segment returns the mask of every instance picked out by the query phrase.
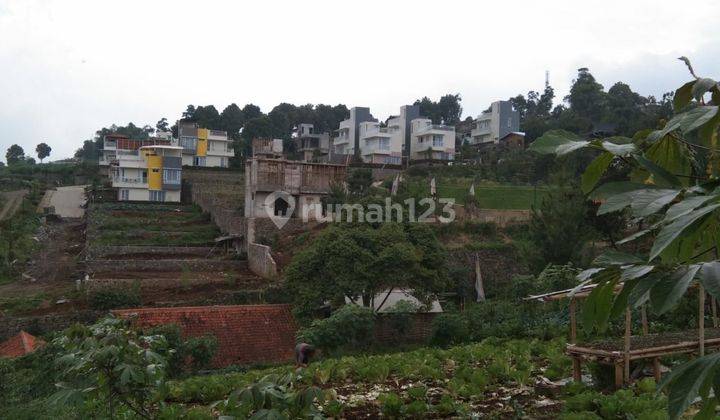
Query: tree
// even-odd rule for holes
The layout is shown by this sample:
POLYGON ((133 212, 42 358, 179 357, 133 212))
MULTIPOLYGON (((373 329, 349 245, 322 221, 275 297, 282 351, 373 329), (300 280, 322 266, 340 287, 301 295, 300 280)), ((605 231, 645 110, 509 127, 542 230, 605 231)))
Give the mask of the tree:
POLYGON ((441 97, 439 102, 435 102, 427 97, 414 101, 414 105, 419 106, 421 116, 431 119, 434 124, 438 124, 455 125, 461 121, 462 108, 460 104, 461 98, 459 94, 448 94, 441 97))
POLYGON ((372 171, 367 168, 361 168, 353 170, 348 176, 347 179, 347 183, 348 191, 352 194, 359 196, 367 194, 373 181, 372 175, 372 171))
POLYGON ((423 224, 380 223, 377 227, 366 224, 340 224, 331 226, 321 232, 311 244, 294 257, 287 270, 287 282, 295 297, 296 310, 298 314, 307 316, 327 302, 332 302, 334 306, 342 306, 346 298, 370 307, 377 294, 401 287, 411 289, 414 296, 424 302, 429 302, 431 297, 448 287, 445 250, 430 228, 423 224))
POLYGON ((252 119, 261 117, 264 114, 260 111, 262 110, 257 106, 253 104, 247 104, 243 107, 242 112, 244 117, 246 121, 252 119))
POLYGON ((244 114, 237 104, 232 103, 223 110, 220 115, 220 124, 223 130, 227 131, 230 138, 236 139, 246 120, 244 114))
POLYGON ((92 140, 85 140, 82 147, 76 150, 74 157, 82 159, 84 161, 92 161, 98 159, 98 153, 99 153, 96 141, 92 140))
POLYGON ((23 148, 16 144, 12 144, 7 150, 6 155, 6 161, 8 165, 16 164, 24 160, 25 156, 23 148))
MULTIPOLYGON (((675 307, 693 284, 698 286, 701 303, 706 292, 720 299, 720 261, 718 257, 720 238, 720 196, 717 191, 717 180, 720 173, 720 157, 716 146, 719 133, 720 119, 717 104, 720 100, 720 87, 714 79, 696 77, 688 60, 682 57, 694 78, 676 90, 673 100, 675 114, 661 129, 637 135, 634 140, 619 142, 615 139, 588 139, 563 131, 551 131, 536 140, 531 149, 541 153, 567 154, 583 147, 601 151, 582 176, 583 191, 592 194, 602 194, 605 199, 598 209, 599 215, 629 210, 638 228, 622 242, 649 241, 653 244, 644 252, 629 253, 609 252, 596 259, 595 266, 579 275, 580 285, 596 284, 584 303, 583 319, 586 327, 605 331, 610 318, 621 316, 627 309, 649 304, 655 313, 662 314, 675 307), (598 187, 608 170, 618 161, 630 168, 626 181, 605 183, 598 187), (614 294, 615 286, 622 283, 622 293, 614 294)), ((669 416, 678 419, 699 395, 704 406, 697 417, 713 417, 718 400, 709 396, 711 388, 716 396, 720 391, 720 352, 705 357, 701 349, 701 356, 675 369, 663 379, 662 386, 669 389, 669 416)), ((704 316, 698 316, 698 322, 704 322, 704 316)))
POLYGON ((535 252, 528 256, 530 268, 533 272, 538 273, 548 264, 562 265, 571 262, 577 262, 582 246, 592 233, 592 229, 585 220, 587 212, 586 199, 579 191, 561 189, 552 191, 544 197, 540 205, 532 208, 529 230, 529 236, 535 252))
POLYGON ((606 105, 606 95, 601 84, 597 83, 595 79, 587 68, 580 68, 576 79, 571 86, 569 95, 565 98, 570 104, 572 109, 579 117, 590 120, 592 122, 597 122, 601 120, 605 113, 606 105))
POLYGON ((158 132, 165 132, 169 131, 169 126, 167 118, 163 117, 157 122, 155 127, 158 132))
POLYGON ((217 129, 221 129, 221 122, 220 115, 217 110, 212 104, 207 106, 198 106, 195 110, 192 117, 192 121, 198 124, 201 128, 217 129))
POLYGON ((37 155, 41 162, 42 164, 43 159, 49 156, 52 150, 50 146, 43 142, 43 143, 38 144, 36 147, 36 151, 37 155))

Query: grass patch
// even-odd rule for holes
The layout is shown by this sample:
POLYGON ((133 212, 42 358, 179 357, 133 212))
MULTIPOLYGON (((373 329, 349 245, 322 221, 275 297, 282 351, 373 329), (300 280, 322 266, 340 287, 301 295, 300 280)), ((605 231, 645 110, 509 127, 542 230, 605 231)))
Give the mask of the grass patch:
MULTIPOLYGON (((480 208, 491 209, 516 209, 525 210, 529 209, 534 205, 538 205, 551 188, 546 186, 518 185, 513 185, 475 182, 475 196, 480 208)), ((444 178, 436 180, 438 198, 453 198, 456 203, 462 204, 466 203, 473 180, 469 178, 444 178)), ((412 178, 407 182, 407 187, 415 196, 429 196, 430 190, 428 179, 412 178)))

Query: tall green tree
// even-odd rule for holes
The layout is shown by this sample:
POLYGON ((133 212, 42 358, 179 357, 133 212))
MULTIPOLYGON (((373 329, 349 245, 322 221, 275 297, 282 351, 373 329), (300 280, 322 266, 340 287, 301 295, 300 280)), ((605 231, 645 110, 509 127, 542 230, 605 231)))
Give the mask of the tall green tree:
POLYGON ((157 131, 165 131, 163 132, 169 131, 169 124, 167 118, 163 117, 157 122, 155 127, 157 131))
POLYGON ((17 144, 13 144, 7 149, 6 154, 6 161, 8 165, 17 164, 25 159, 25 154, 23 148, 17 144))
POLYGON ((602 85, 596 81, 594 77, 590 72, 588 68, 579 68, 578 74, 571 87, 569 95, 565 98, 570 104, 573 111, 581 118, 587 119, 591 122, 597 122, 601 120, 605 114, 607 99, 602 85))
POLYGON ((36 153, 42 164, 43 159, 49 156, 52 150, 50 146, 43 142, 36 146, 36 153))
POLYGON ((416 297, 425 302, 448 286, 445 250, 428 226, 418 223, 403 224, 397 223, 382 223, 376 227, 365 224, 337 224, 325 229, 310 245, 295 256, 287 270, 286 278, 295 298, 296 309, 300 314, 308 315, 329 301, 341 307, 347 299, 370 306, 376 295, 394 288, 409 288, 416 297))

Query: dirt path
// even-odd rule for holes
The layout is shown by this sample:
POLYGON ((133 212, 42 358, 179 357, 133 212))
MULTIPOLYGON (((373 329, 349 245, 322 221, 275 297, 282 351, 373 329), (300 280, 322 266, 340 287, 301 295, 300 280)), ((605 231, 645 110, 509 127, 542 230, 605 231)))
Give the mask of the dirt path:
POLYGON ((25 196, 28 192, 27 190, 17 190, 19 191, 1 192, 0 191, 0 195, 2 195, 5 203, 2 209, 0 209, 0 221, 8 219, 14 215, 20 208, 23 200, 25 196))

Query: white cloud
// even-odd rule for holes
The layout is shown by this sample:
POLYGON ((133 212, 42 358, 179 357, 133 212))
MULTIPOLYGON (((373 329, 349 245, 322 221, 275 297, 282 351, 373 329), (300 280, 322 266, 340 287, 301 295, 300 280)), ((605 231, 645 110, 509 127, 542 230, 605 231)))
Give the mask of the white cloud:
POLYGON ((322 103, 370 106, 376 116, 383 119, 403 105, 425 95, 435 98, 446 93, 461 93, 466 116, 478 114, 493 100, 541 89, 546 68, 559 98, 563 97, 578 67, 587 66, 606 87, 621 79, 643 94, 661 94, 687 79, 687 73, 675 57, 688 54, 703 74, 719 76, 720 64, 716 59, 718 36, 712 25, 720 15, 720 5, 711 1, 697 1, 692 8, 654 1, 593 1, 515 2, 410 1, 254 1, 232 2, 19 0, 0 2, 0 92, 4 95, 0 107, 0 151, 17 142, 30 152, 40 140, 53 146, 53 159, 68 156, 98 128, 115 123, 153 124, 161 117, 176 119, 188 103, 213 104, 220 110, 230 103, 258 103, 265 112, 281 101, 296 103, 322 103))

